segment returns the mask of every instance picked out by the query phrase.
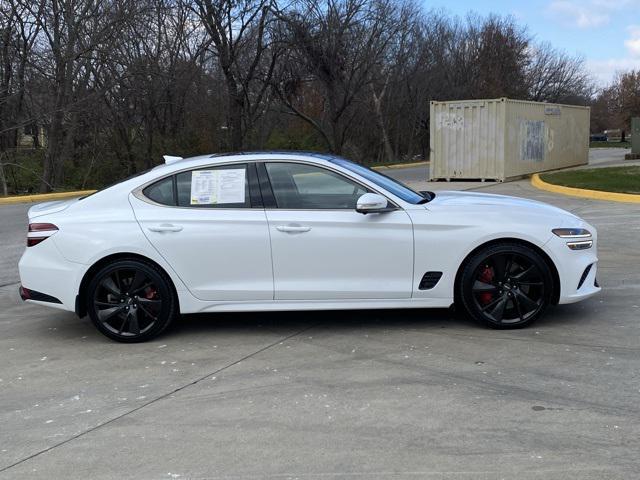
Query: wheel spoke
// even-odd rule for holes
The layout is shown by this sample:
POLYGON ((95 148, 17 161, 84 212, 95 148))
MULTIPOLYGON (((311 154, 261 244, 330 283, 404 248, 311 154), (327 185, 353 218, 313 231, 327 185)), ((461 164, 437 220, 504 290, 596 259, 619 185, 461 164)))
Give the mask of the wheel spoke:
POLYGON ((538 270, 537 269, 534 265, 530 265, 521 272, 515 275, 513 275, 513 278, 519 282, 517 283, 524 283, 523 280, 527 278, 533 273, 538 270))
POLYGON ((97 307, 104 307, 109 308, 119 306, 117 307, 121 306, 121 304, 116 302, 109 302, 95 301, 94 304, 97 307))
POLYGON ((138 316, 137 311, 138 310, 134 309, 129 312, 129 332, 135 335, 139 335, 140 333, 140 329, 138 321, 138 316))
POLYGON ((115 284, 116 284, 119 291, 122 291, 123 289, 122 284, 119 273, 119 270, 115 270, 113 273, 113 275, 115 279, 115 284))
POLYGON ((121 295, 121 289, 116 285, 111 277, 107 277, 102 283, 101 285, 110 293, 114 295, 119 296, 121 295))
POLYGON ((505 268, 504 277, 506 279, 510 277, 510 273, 513 267, 513 265, 514 255, 509 255, 508 260, 507 259, 505 268))
POLYGON ((129 319, 129 315, 125 315, 121 324, 118 330, 118 334, 122 334, 125 326, 127 323, 129 319))
POLYGON ((148 282, 141 286, 136 289, 129 292, 131 296, 132 295, 136 294, 139 292, 153 285, 153 282, 148 282))
POLYGON ((504 255, 498 254, 492 257, 492 259, 494 270, 494 279, 500 280, 504 280, 506 277, 506 260, 504 255))
POLYGON ((504 297, 500 296, 485 305, 480 309, 484 312, 485 312, 489 309, 495 306, 498 302, 502 300, 503 298, 504 297))
POLYGON ((473 292, 490 292, 498 290, 496 286, 479 280, 476 280, 472 288, 473 292))
POLYGON ((97 311, 99 320, 104 323, 111 319, 113 317, 119 314, 125 308, 122 306, 115 306, 117 307, 108 308, 97 311))
POLYGON ((518 299, 519 304, 521 304, 526 310, 526 314, 536 310, 539 304, 530 298, 523 292, 519 290, 515 290, 515 295, 518 299))
POLYGON ((158 299, 150 299, 139 297, 138 300, 139 303, 151 306, 156 306, 161 305, 162 301, 158 299))
POLYGON ((129 287, 130 292, 134 292, 138 290, 146 279, 147 278, 145 274, 140 270, 135 270, 135 274, 129 287))
POLYGON ((543 282, 533 281, 518 281, 517 284, 521 286, 542 286, 544 285, 543 282))
POLYGON ((519 299, 518 295, 515 295, 513 298, 513 302, 516 308, 518 315, 518 316, 522 322, 524 320, 524 316, 521 308, 519 299))
POLYGON ((144 305, 140 304, 137 306, 149 317, 154 321, 157 321, 157 316, 151 313, 144 305))
POLYGON ((495 307, 488 312, 494 320, 501 324, 502 320, 507 301, 506 296, 502 296, 500 300, 495 307))

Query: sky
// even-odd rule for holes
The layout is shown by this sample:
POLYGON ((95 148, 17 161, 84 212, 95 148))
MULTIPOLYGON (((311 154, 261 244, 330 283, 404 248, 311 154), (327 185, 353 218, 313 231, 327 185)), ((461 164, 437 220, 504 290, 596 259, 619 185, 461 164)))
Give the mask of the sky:
POLYGON ((598 86, 605 86, 611 82, 617 72, 640 68, 640 0, 532 0, 528 1, 482 0, 455 0, 451 1, 435 0, 424 0, 427 9, 442 10, 454 15, 463 16, 472 11, 482 15, 493 13, 512 16, 522 25, 526 25, 530 34, 538 41, 551 43, 555 47, 561 49, 570 54, 583 57, 598 86))

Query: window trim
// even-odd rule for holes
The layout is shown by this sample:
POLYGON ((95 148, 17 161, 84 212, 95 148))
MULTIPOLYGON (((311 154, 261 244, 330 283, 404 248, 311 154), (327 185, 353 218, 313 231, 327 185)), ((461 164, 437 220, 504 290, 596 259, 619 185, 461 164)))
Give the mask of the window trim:
MULTIPOLYGON (((249 165, 255 164, 258 181, 262 203, 253 207, 253 201, 250 208, 242 207, 222 207, 209 209, 200 207, 200 210, 266 210, 286 210, 272 206, 268 206, 269 200, 269 194, 273 197, 272 188, 264 164, 273 162, 278 163, 294 163, 313 166, 331 171, 348 179, 386 198, 394 210, 405 210, 398 202, 390 198, 388 193, 382 191, 373 181, 370 185, 354 177, 331 165, 320 164, 316 161, 312 161, 301 159, 266 159, 255 158, 253 159, 238 159, 196 167, 185 167, 171 172, 161 177, 153 179, 135 188, 131 193, 138 199, 148 204, 168 208, 191 209, 199 207, 182 207, 175 205, 166 205, 155 202, 145 196, 142 192, 145 188, 167 177, 173 176, 186 171, 219 167, 228 165, 243 164, 247 165, 247 171, 250 171, 249 165), (264 184, 263 175, 266 176, 266 185, 264 184), (263 187, 268 187, 267 191, 263 187)), ((356 210, 344 209, 285 209, 293 211, 332 211, 343 212, 356 210)), ((248 187, 251 188, 251 180, 248 187)))
POLYGON ((222 210, 264 210, 264 205, 260 190, 256 190, 257 184, 257 173, 255 169, 250 166, 256 162, 246 160, 242 161, 238 160, 224 163, 186 168, 176 170, 161 177, 152 180, 136 188, 130 193, 138 199, 146 203, 153 205, 167 208, 209 210, 219 211, 222 210), (238 164, 245 165, 249 192, 249 207, 218 207, 194 206, 181 206, 177 205, 177 175, 190 171, 211 169, 236 165, 238 164), (170 205, 159 203, 151 199, 144 194, 144 190, 154 184, 162 181, 172 176, 173 187, 174 205, 170 205))
POLYGON ((356 212, 355 208, 278 208, 270 179, 266 169, 266 163, 290 163, 313 166, 317 168, 326 170, 350 181, 358 185, 368 191, 371 191, 386 198, 388 203, 391 204, 388 211, 401 210, 403 209, 394 201, 390 199, 386 193, 382 193, 378 190, 362 182, 358 179, 354 178, 335 168, 317 163, 294 159, 271 159, 267 160, 257 160, 262 165, 258 167, 258 172, 260 179, 261 188, 265 182, 270 190, 269 194, 273 203, 269 206, 265 200, 265 210, 286 211, 335 211, 339 212, 350 211, 356 212))

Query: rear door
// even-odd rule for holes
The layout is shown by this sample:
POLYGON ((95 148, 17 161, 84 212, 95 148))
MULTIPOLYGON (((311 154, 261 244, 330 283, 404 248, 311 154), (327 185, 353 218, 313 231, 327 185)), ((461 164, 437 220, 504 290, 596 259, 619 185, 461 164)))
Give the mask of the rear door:
POLYGON ((357 198, 367 192, 368 188, 336 171, 318 165, 295 162, 274 162, 259 164, 260 178, 271 237, 275 295, 276 300, 401 299, 410 298, 412 291, 413 261, 413 230, 409 215, 400 208, 394 211, 364 215, 355 211, 357 198))
POLYGON ((218 300, 251 301, 273 299, 273 282, 269 234, 265 212, 261 202, 254 163, 244 163, 208 167, 185 171, 160 180, 131 195, 131 201, 136 217, 143 232, 152 244, 174 269, 194 296, 202 300, 218 300))

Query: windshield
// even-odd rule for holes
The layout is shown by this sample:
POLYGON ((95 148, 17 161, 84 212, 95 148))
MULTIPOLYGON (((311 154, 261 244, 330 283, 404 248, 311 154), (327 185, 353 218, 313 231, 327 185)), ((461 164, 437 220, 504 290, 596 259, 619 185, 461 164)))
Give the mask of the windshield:
POLYGON ((412 204, 420 204, 430 200, 430 198, 424 196, 398 181, 392 178, 366 167, 345 159, 332 157, 330 161, 359 175, 374 183, 384 189, 405 201, 412 204))

